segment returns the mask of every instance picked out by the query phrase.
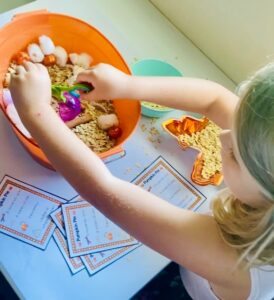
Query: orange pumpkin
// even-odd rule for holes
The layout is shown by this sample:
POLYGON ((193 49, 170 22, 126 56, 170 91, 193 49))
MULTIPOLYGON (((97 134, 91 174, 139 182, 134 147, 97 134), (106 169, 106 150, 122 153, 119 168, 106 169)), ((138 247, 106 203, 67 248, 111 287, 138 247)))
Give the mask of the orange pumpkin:
POLYGON ((13 56, 12 61, 17 65, 22 65, 24 61, 30 61, 30 59, 29 55, 25 52, 21 51, 22 52, 19 52, 15 55, 13 56))
POLYGON ((55 55, 51 54, 50 55, 46 55, 44 58, 43 63, 45 66, 52 66, 56 64, 56 59, 55 55))

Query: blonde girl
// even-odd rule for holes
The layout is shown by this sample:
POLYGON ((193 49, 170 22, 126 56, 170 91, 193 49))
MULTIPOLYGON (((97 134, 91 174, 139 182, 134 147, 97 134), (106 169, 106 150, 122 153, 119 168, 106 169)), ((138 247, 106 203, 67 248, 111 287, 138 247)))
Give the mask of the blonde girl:
POLYGON ((214 82, 192 78, 136 77, 127 75, 109 65, 101 64, 79 75, 78 81, 90 82, 95 89, 84 97, 90 100, 109 99, 141 99, 184 110, 196 112, 206 116, 223 128, 221 135, 223 171, 227 189, 217 196, 212 205, 214 215, 205 215, 178 208, 138 187, 113 176, 99 158, 67 128, 50 106, 51 95, 50 80, 47 70, 41 65, 29 63, 19 67, 11 82, 11 94, 22 121, 43 150, 54 166, 77 191, 84 198, 121 227, 145 244, 181 265, 181 276, 186 288, 193 299, 220 299, 224 300, 269 299, 273 298, 274 275, 273 271, 274 259, 274 158, 273 154, 274 136, 274 66, 270 65, 256 73, 241 91, 240 97, 214 82))

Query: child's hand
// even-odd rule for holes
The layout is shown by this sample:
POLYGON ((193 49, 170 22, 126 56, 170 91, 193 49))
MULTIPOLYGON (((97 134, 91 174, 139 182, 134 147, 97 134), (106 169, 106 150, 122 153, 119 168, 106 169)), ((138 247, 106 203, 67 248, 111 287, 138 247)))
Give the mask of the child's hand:
POLYGON ((51 99, 51 83, 47 68, 40 64, 34 64, 30 62, 26 62, 23 66, 18 66, 16 74, 12 75, 10 86, 11 95, 17 110, 20 116, 21 116, 31 111, 39 110, 42 107, 49 106, 51 99))
POLYGON ((89 83, 93 86, 94 90, 86 94, 83 94, 81 98, 88 100, 110 100, 124 97, 124 93, 126 89, 128 80, 129 80, 130 76, 117 69, 110 65, 101 63, 94 67, 89 70, 83 72, 79 74, 77 78, 77 82, 85 82, 89 83))

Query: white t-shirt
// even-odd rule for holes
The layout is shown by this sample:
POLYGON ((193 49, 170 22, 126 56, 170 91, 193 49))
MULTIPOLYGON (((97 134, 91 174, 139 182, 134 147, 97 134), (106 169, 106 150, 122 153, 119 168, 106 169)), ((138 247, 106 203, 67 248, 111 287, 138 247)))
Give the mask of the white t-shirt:
MULTIPOLYGON (((249 296, 246 300, 270 300, 274 299, 274 266, 264 266, 257 268, 250 268, 251 280, 251 291, 249 296)), ((190 297, 194 300, 220 300, 213 292, 208 281, 194 273, 181 267, 180 268, 180 272, 183 283, 190 297)))

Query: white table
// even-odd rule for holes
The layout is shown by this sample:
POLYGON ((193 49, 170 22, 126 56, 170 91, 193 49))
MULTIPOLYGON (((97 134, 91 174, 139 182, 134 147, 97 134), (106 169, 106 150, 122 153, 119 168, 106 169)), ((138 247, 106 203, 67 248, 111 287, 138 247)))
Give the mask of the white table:
MULTIPOLYGON (((21 299, 33 300, 92 299, 128 299, 141 288, 169 263, 168 259, 145 246, 140 247, 90 278, 85 270, 72 276, 55 243, 51 240, 46 250, 42 251, 0 233, 0 264, 1 270, 15 291, 21 299)), ((53 12, 60 12, 78 17, 90 23, 106 35, 116 45, 130 66, 138 59, 149 58, 159 58, 170 62, 182 71, 184 75, 208 78, 219 82, 232 89, 234 85, 229 79, 179 32, 146 0, 93 1, 83 0, 79 1, 65 0, 38 0, 28 5, 24 6, 0 16, 0 26, 6 23, 15 13, 45 8, 53 12)), ((15 137, 7 122, 1 114, 0 121, 0 179, 6 174, 67 199, 73 198, 76 193, 63 178, 56 173, 46 169, 33 161, 15 137)), ((156 146, 148 141, 147 132, 143 132, 139 127, 132 138, 125 144, 126 156, 108 164, 111 171, 120 178, 130 181, 157 157, 162 154, 180 173, 189 178, 195 156, 194 152, 190 150, 182 152, 174 139, 162 132, 160 138, 162 143, 156 146)), ((209 198, 217 189, 211 186, 197 188, 209 198)), ((161 119, 152 125, 150 119, 142 118, 141 124, 160 128, 161 119)), ((178 117, 183 113, 177 111, 166 116, 178 117)), ((208 211, 208 200, 199 210, 208 211)))

